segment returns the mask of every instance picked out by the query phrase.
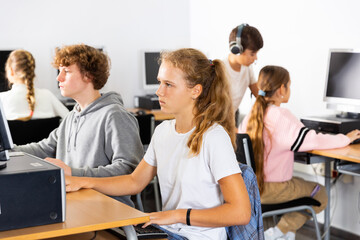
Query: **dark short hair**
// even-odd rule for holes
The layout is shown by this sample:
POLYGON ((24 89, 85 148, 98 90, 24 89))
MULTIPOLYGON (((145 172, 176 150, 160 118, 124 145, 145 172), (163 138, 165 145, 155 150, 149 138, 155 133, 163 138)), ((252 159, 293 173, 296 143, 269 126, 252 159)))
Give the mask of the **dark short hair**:
POLYGON ((61 66, 69 66, 75 63, 79 68, 81 73, 86 76, 90 78, 96 90, 100 89, 105 85, 110 74, 110 60, 106 54, 99 50, 93 47, 83 44, 79 44, 75 45, 71 45, 65 46, 61 48, 57 48, 53 63, 54 67, 58 68, 61 66))
MULTIPOLYGON (((242 44, 244 50, 247 49, 257 52, 259 50, 263 47, 263 39, 259 31, 254 27, 248 25, 243 28, 241 35, 241 46, 242 44)), ((238 26, 233 29, 232 30, 229 36, 229 43, 233 41, 236 41, 236 37, 238 29, 238 26)))

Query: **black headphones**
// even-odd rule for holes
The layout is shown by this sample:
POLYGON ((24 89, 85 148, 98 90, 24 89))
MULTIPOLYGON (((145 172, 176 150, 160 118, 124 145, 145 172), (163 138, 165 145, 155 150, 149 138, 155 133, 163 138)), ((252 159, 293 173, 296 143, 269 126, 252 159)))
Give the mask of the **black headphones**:
POLYGON ((234 54, 239 54, 243 53, 244 50, 242 45, 241 44, 241 35, 244 27, 248 26, 249 25, 245 23, 238 26, 237 29, 236 41, 231 41, 229 45, 230 51, 234 54))

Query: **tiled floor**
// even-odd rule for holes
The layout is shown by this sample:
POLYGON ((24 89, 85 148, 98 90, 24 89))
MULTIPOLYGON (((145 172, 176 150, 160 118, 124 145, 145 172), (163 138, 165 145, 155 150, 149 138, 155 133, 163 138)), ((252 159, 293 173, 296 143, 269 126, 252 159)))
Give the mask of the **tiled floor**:
MULTIPOLYGON (((316 240, 316 234, 314 225, 312 221, 308 221, 304 226, 297 231, 296 236, 296 240, 316 240)), ((360 236, 357 236, 353 234, 337 229, 331 228, 331 231, 330 240, 360 240, 360 236)), ((266 230, 269 227, 273 226, 273 222, 272 219, 269 219, 264 221, 264 226, 266 230)), ((323 225, 319 224, 322 233, 323 235, 323 225)))

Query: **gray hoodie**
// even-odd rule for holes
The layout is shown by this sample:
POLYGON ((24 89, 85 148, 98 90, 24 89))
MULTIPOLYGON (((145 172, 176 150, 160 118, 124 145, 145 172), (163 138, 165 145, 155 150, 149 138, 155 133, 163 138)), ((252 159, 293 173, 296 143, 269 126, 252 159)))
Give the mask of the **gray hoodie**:
MULTIPOLYGON (((136 118, 124 108, 122 99, 120 95, 114 92, 110 92, 103 95, 88 106, 82 112, 77 104, 61 123, 59 127, 51 132, 48 138, 37 143, 33 143, 21 146, 17 146, 12 150, 26 152, 41 158, 50 157, 60 159, 69 166, 71 167, 73 176, 104 177, 128 174, 132 172, 143 156, 143 149, 139 134, 139 128, 136 118)), ((133 205, 129 197, 115 197, 128 205, 133 205)))

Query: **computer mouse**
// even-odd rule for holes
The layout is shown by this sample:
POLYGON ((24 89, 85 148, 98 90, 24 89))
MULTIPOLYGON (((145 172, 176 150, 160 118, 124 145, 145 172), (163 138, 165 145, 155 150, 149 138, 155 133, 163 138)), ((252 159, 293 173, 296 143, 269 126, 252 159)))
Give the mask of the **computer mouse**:
POLYGON ((143 110, 139 110, 135 113, 138 115, 146 115, 146 112, 143 110))

